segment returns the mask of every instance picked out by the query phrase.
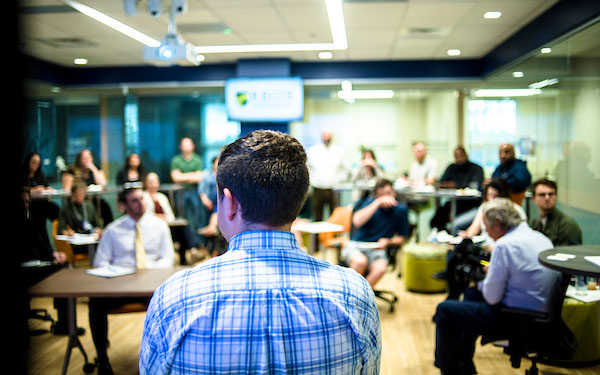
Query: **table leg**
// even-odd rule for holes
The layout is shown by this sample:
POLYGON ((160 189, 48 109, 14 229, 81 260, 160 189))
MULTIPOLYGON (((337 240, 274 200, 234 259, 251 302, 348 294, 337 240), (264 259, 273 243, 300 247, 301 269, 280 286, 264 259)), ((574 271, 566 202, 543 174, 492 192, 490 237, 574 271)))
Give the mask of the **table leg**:
POLYGON ((450 200, 451 205, 449 218, 450 220, 450 228, 454 228, 454 227, 453 223, 456 215, 456 211, 457 201, 456 197, 451 197, 450 200))
POLYGON ((78 347, 84 358, 85 363, 88 364, 88 358, 86 353, 81 343, 77 334, 76 319, 76 311, 75 298, 71 297, 67 299, 68 317, 68 328, 69 336, 68 343, 62 370, 62 375, 66 375, 68 367, 73 347, 78 347))

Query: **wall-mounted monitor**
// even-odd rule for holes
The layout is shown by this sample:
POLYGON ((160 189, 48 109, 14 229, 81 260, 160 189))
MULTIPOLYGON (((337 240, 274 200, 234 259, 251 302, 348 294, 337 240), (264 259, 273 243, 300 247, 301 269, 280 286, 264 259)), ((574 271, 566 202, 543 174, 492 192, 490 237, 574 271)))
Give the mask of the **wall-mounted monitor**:
POLYGON ((244 122, 285 122, 302 120, 304 109, 304 98, 303 83, 301 77, 283 77, 281 78, 232 78, 227 80, 225 84, 225 101, 229 120, 244 122))

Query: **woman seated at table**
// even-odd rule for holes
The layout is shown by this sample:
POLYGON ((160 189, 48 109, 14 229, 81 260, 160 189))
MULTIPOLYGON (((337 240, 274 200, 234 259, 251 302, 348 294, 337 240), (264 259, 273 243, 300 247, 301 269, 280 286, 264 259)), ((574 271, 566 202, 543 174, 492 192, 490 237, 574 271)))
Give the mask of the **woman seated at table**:
POLYGON ((139 156, 137 153, 131 153, 127 158, 124 167, 120 170, 118 172, 116 176, 116 181, 117 185, 123 185, 127 183, 135 183, 137 182, 141 184, 144 180, 146 173, 139 156))
MULTIPOLYGON (((62 180, 62 188, 67 191, 71 190, 71 188, 75 180, 81 180, 85 182, 87 186, 93 185, 97 185, 103 188, 106 186, 107 182, 104 172, 95 166, 92 154, 90 150, 84 149, 76 155, 75 163, 67 168, 63 173, 62 180)), ((94 202, 100 206, 100 215, 103 221, 103 226, 107 225, 114 220, 111 208, 105 200, 99 197, 94 197, 94 202)))
MULTIPOLYGON (((175 217, 171 205, 167 196, 159 191, 160 183, 158 175, 153 172, 149 172, 144 179, 144 199, 146 211, 154 214, 169 223, 174 223, 175 217)), ((192 242, 192 238, 189 226, 186 224, 184 225, 169 225, 171 232, 174 241, 179 243, 180 264, 184 265, 187 264, 186 255, 188 249, 194 258, 199 252, 192 242)))
POLYGON ((65 204, 61 207, 59 212, 57 234, 72 236, 76 233, 85 234, 95 234, 100 236, 101 230, 97 218, 95 206, 90 201, 86 199, 87 191, 87 185, 82 181, 75 181, 71 188, 71 195, 65 204))

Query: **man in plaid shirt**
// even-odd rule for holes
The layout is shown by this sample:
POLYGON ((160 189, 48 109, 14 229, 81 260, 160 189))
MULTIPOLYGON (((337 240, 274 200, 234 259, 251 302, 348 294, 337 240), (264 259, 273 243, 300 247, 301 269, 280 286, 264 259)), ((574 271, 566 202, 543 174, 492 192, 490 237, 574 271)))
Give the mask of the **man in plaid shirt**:
POLYGON ((244 374, 248 373, 341 374, 378 374, 380 365, 381 347, 380 321, 372 289, 364 278, 351 269, 335 266, 311 256, 301 250, 290 229, 302 206, 308 190, 309 180, 305 150, 296 139, 286 134, 268 130, 257 130, 239 139, 224 149, 218 163, 217 178, 219 227, 229 246, 226 253, 173 276, 155 292, 147 313, 142 341, 139 366, 141 374, 244 374))

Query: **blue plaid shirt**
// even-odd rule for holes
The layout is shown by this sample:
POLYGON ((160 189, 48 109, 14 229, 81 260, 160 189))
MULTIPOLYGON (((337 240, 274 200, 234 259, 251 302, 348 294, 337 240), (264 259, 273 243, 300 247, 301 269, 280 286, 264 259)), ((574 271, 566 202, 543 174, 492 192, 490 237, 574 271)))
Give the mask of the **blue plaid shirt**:
POLYGON ((227 253, 173 276, 155 292, 147 312, 142 341, 139 365, 141 374, 241 374, 252 373, 287 374, 379 374, 381 350, 381 337, 379 316, 372 289, 363 277, 352 270, 332 265, 307 254, 299 248, 293 233, 277 231, 255 231, 242 233, 232 237, 227 253))

